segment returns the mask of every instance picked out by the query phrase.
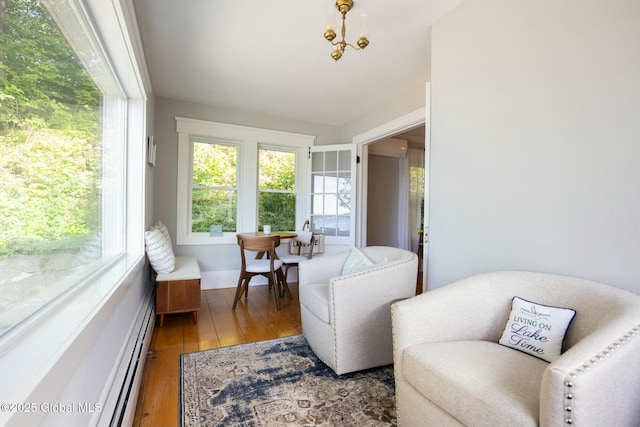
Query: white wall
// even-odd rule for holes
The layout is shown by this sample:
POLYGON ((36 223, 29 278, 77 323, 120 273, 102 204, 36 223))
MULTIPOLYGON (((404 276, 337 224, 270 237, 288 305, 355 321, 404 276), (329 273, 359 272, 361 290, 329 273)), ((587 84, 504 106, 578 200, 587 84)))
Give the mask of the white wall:
MULTIPOLYGON (((382 105, 376 106, 366 113, 354 120, 343 125, 340 129, 341 139, 349 143, 353 142, 353 137, 392 121, 407 114, 425 107, 426 103, 425 92, 425 88, 426 84, 429 80, 429 75, 425 75, 424 80, 415 85, 407 87, 398 87, 395 96, 389 99, 382 105)), ((416 54, 428 54, 428 52, 416 52, 416 54)))
POLYGON ((482 271, 512 269, 552 272, 593 279, 640 293, 640 3, 636 0, 589 1, 579 0, 476 0, 465 2, 434 25, 432 36, 432 106, 429 270, 428 289, 438 288, 453 280, 482 271))
POLYGON ((373 155, 368 155, 368 173, 367 222, 367 246, 377 245, 398 247, 398 211, 399 175, 400 161, 396 158, 373 155))

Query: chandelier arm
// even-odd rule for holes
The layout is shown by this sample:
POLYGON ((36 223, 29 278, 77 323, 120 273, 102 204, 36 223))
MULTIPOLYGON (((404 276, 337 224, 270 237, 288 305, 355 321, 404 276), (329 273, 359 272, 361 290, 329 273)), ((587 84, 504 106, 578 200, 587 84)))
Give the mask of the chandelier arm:
POLYGON ((362 50, 362 48, 358 47, 355 46, 350 43, 346 43, 346 46, 349 46, 355 50, 362 50))

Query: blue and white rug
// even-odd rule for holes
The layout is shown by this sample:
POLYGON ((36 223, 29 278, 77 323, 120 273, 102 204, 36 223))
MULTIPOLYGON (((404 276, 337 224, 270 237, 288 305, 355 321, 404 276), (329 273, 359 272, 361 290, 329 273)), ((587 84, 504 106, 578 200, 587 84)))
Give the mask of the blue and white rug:
POLYGON ((396 426, 393 367, 389 366, 338 376, 317 358, 302 335, 186 354, 181 355, 180 404, 180 421, 182 427, 237 426, 396 426))

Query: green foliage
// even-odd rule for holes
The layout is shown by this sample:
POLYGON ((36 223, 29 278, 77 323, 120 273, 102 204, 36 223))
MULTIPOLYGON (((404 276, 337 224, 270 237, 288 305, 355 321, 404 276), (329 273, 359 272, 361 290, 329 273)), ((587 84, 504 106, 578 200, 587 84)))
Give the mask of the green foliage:
POLYGON ((100 147, 91 143, 87 135, 81 132, 45 130, 26 131, 22 130, 13 130, 0 137, 0 181, 4 182, 0 190, 0 253, 23 253, 16 249, 24 246, 18 243, 22 239, 29 241, 56 241, 63 240, 70 236, 89 235, 99 231, 99 215, 98 211, 100 168, 95 166, 95 160, 100 157, 100 147))
POLYGON ((258 199, 258 220, 261 230, 263 225, 267 224, 271 225, 273 231, 291 231, 295 230, 296 195, 283 193, 268 193, 260 192, 258 199))
POLYGON ((0 126, 5 129, 10 128, 38 128, 53 127, 59 129, 71 128, 96 133, 95 107, 100 106, 101 96, 93 81, 60 33, 54 22, 37 0, 5 0, 4 13, 0 12, 4 19, 0 32, 0 73, 4 78, 0 80, 0 126))
POLYGON ((237 175, 237 161, 238 151, 235 146, 220 144, 196 142, 194 146, 193 179, 194 186, 201 186, 231 189, 235 189, 237 183, 236 179, 237 175))
POLYGON ((20 253, 42 253, 76 251, 86 239, 100 231, 101 169, 101 93, 49 16, 37 0, 6 0, 0 3, 0 183, 0 255, 20 253))
POLYGON ((262 149, 259 152, 259 190, 270 190, 291 191, 295 191, 295 153, 282 151, 262 149))
POLYGON ((192 193, 192 232, 209 232, 211 225, 222 225, 224 232, 236 232, 237 204, 237 191, 221 191, 206 189, 194 189, 192 193))

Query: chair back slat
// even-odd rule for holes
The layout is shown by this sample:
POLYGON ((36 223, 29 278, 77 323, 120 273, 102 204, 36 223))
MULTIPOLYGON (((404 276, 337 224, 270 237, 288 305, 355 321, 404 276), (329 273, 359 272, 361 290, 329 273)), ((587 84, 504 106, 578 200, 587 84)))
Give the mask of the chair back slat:
POLYGON ((280 245, 280 236, 276 235, 270 236, 250 236, 237 234, 238 244, 243 243, 244 249, 251 251, 269 251, 270 249, 274 249, 280 245))
POLYGON ((239 234, 236 237, 241 250, 241 259, 243 268, 246 268, 245 250, 260 253, 266 253, 271 260, 278 259, 275 249, 280 245, 280 236, 276 235, 270 236, 250 236, 239 234))

